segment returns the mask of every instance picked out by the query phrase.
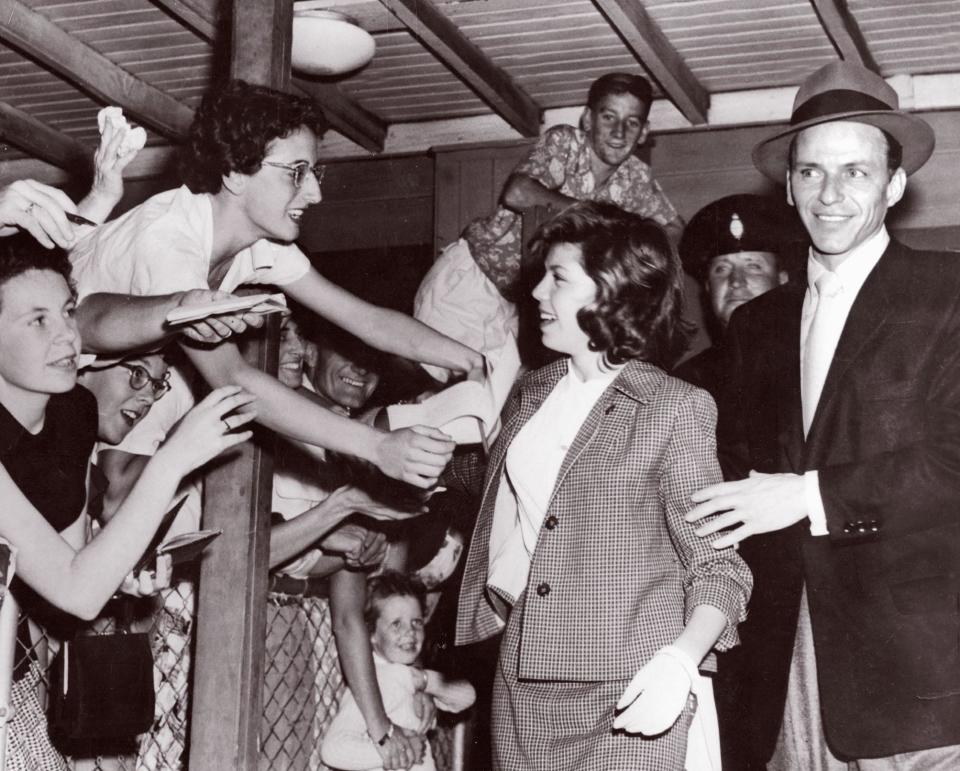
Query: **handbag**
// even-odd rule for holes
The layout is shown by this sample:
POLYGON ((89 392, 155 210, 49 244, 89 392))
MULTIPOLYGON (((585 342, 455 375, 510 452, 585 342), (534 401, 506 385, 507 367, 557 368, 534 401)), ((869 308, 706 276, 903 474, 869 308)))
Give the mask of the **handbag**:
POLYGON ((116 633, 110 634, 79 635, 63 644, 51 667, 51 683, 47 713, 50 735, 62 740, 115 739, 131 738, 146 731, 153 723, 155 702, 152 655, 148 635, 144 633, 116 633))

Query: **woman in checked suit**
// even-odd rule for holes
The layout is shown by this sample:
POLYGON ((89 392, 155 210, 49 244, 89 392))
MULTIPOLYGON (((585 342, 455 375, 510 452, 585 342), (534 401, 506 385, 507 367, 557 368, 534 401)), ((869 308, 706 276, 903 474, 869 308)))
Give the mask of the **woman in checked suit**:
POLYGON ((495 680, 492 724, 494 765, 505 771, 613 769, 720 769, 715 714, 709 681, 697 670, 713 668, 711 650, 733 647, 752 584, 748 569, 732 549, 714 550, 684 519, 692 492, 722 479, 715 453, 715 406, 707 394, 663 372, 682 349, 681 274, 665 235, 655 224, 607 204, 583 203, 570 207, 538 231, 534 247, 545 257, 546 275, 532 293, 539 306, 543 344, 565 357, 523 377, 504 414, 503 429, 490 454, 479 517, 465 568, 457 622, 457 644, 474 643, 505 629, 495 680))

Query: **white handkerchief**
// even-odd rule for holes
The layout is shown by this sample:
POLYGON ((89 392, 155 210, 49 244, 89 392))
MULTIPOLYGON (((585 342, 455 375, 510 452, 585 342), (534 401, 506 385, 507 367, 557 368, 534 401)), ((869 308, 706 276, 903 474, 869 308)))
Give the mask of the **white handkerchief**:
POLYGON ((132 128, 124 116, 121 108, 117 106, 109 106, 100 110, 97 117, 99 130, 102 135, 108 122, 116 130, 124 134, 118 153, 120 157, 138 151, 144 147, 146 140, 146 131, 141 127, 132 128))

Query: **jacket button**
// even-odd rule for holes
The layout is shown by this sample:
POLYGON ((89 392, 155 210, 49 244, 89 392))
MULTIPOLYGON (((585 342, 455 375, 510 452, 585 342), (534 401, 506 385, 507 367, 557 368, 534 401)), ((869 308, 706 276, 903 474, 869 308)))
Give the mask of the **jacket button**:
POLYGON ((550 514, 545 521, 545 525, 546 529, 551 530, 555 529, 560 521, 554 516, 550 514))
POLYGON ((544 581, 537 586, 536 591, 538 596, 543 597, 547 596, 551 592, 551 588, 549 584, 544 581))

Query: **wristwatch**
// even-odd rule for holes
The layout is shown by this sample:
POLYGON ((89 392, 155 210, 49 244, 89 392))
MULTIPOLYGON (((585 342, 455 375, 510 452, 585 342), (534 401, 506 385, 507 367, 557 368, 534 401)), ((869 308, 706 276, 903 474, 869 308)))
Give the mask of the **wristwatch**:
POLYGON ((389 739, 393 736, 395 727, 393 723, 391 722, 387 730, 381 738, 377 742, 378 746, 384 746, 389 739))

